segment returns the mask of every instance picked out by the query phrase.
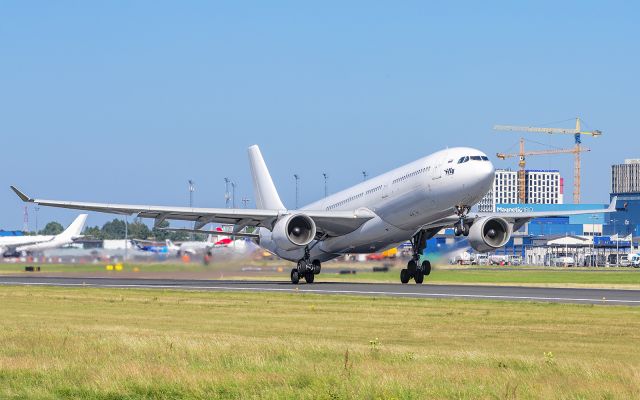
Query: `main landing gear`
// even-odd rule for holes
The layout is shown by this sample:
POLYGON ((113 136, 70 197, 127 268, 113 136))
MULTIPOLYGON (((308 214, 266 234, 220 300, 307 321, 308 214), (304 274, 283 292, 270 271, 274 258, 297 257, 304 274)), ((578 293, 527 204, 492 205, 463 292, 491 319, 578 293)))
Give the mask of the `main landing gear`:
POLYGON ((437 231, 421 230, 412 237, 411 241, 413 254, 411 259, 408 263, 406 269, 402 269, 400 275, 401 283, 406 284, 413 278, 417 284, 422 284, 424 280, 424 277, 429 275, 431 271, 431 263, 427 260, 420 262, 420 256, 426 247, 426 243, 428 239, 434 236, 437 231))
POLYGON ((321 270, 321 264, 319 260, 311 260, 310 255, 309 248, 305 248, 305 253, 304 258, 298 261, 297 266, 291 270, 291 282, 294 284, 298 284, 301 278, 304 278, 307 284, 309 284, 314 282, 315 275, 319 274, 321 270))
POLYGON ((459 221, 454 226, 454 236, 468 236, 470 231, 470 226, 467 224, 465 224, 465 219, 470 210, 470 206, 455 206, 455 214, 459 217, 459 221))

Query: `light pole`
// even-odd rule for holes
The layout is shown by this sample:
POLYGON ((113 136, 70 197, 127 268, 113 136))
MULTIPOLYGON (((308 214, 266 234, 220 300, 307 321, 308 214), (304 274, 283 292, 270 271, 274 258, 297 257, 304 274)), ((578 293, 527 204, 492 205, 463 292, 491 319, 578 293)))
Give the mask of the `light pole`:
POLYGON ((224 178, 225 184, 225 207, 228 208, 229 208, 230 196, 229 189, 230 179, 227 177, 224 178))
POLYGON ((38 232, 38 212, 40 208, 37 204, 34 208, 35 214, 35 233, 37 236, 38 232))
POLYGON ((295 209, 297 210, 299 207, 299 183, 300 179, 299 175, 295 174, 294 173, 295 185, 295 209))
POLYGON ((128 215, 125 214, 125 245, 123 262, 127 263, 126 262, 128 257, 128 215))
POLYGON ((619 236, 617 232, 617 225, 616 225, 618 221, 615 217, 611 220, 614 224, 614 234, 616 237, 616 267, 619 267, 619 236))
POLYGON ((195 190, 195 184, 193 180, 189 179, 188 181, 189 199, 189 207, 192 208, 193 206, 193 193, 195 190))
POLYGON ((324 196, 325 198, 328 197, 328 185, 327 181, 328 179, 328 175, 325 173, 323 173, 324 183, 324 196))
POLYGON ((235 192, 236 186, 235 182, 231 182, 232 190, 232 208, 236 209, 235 196, 235 192))
MULTIPOLYGON (((193 194, 195 190, 195 183, 193 180, 189 179, 188 181, 189 187, 188 185, 189 193, 189 207, 192 208, 193 208, 193 194)), ((194 238, 194 233, 190 233, 190 235, 189 235, 192 241, 194 238)))

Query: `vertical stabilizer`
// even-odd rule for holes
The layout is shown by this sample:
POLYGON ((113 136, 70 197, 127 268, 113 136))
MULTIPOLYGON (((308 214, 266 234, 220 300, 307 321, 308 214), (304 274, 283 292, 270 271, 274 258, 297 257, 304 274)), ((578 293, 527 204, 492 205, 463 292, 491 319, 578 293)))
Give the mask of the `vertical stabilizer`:
POLYGON ((248 148, 249 159, 254 188, 256 207, 259 209, 284 210, 285 208, 281 201, 261 153, 260 149, 256 144, 248 148))
POLYGON ((80 214, 63 232, 56 236, 56 239, 59 240, 71 241, 75 238, 80 237, 85 224, 87 218, 87 214, 80 214))

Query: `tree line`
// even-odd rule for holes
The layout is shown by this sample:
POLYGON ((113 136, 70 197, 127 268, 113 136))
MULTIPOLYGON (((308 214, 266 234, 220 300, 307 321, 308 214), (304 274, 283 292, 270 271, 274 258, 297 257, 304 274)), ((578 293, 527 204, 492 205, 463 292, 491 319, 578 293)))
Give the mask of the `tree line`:
MULTIPOLYGON (((127 228, 127 237, 132 239, 151 240, 163 241, 167 239, 174 241, 179 241, 190 240, 190 234, 185 232, 174 232, 162 230, 157 228, 165 228, 169 226, 169 222, 165 221, 159 224, 159 227, 150 228, 144 223, 139 221, 135 221, 126 224, 127 228)), ((125 239, 125 221, 120 219, 113 219, 112 221, 106 222, 102 227, 96 226, 86 226, 82 233, 87 239, 110 240, 125 239)), ((57 221, 51 221, 45 225, 44 229, 37 232, 32 232, 29 234, 52 235, 56 235, 64 231, 65 228, 57 221)), ((207 236, 200 234, 196 234, 194 240, 203 240, 207 236)))

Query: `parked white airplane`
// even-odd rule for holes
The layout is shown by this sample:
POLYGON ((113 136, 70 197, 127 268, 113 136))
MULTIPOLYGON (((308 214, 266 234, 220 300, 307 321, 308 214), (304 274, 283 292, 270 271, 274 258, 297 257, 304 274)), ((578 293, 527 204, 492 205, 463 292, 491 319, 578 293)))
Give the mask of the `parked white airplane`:
POLYGON ((80 214, 63 232, 57 235, 14 236, 10 237, 0 237, 0 255, 7 253, 31 253, 60 247, 72 243, 75 239, 79 239, 88 214, 80 214))
POLYGON ((470 207, 478 202, 491 189, 494 178, 494 167, 485 154, 476 149, 463 147, 442 150, 361 183, 297 210, 287 210, 280 199, 258 146, 254 145, 248 149, 257 209, 194 208, 140 205, 122 205, 33 199, 12 186, 15 193, 24 201, 47 206, 124 214, 134 214, 146 218, 154 218, 156 225, 167 219, 195 221, 194 231, 203 232, 203 227, 212 222, 234 225, 233 233, 237 236, 258 236, 260 246, 287 260, 297 262, 297 266, 291 272, 291 281, 296 284, 302 276, 310 284, 321 269, 321 263, 347 253, 366 253, 377 252, 408 240, 413 243, 413 258, 400 273, 401 282, 406 283, 413 278, 416 283, 422 283, 425 275, 429 275, 432 266, 428 260, 419 260, 428 240, 444 227, 454 227, 456 234, 468 236, 470 245, 478 252, 486 252, 502 247, 509 240, 512 233, 532 218, 539 217, 598 213, 615 211, 616 198, 607 209, 572 211, 515 213, 470 213, 470 207), (259 228, 257 235, 239 233, 246 226, 255 226, 259 228))
MULTIPOLYGON (((170 244, 178 249, 178 253, 181 254, 195 255, 199 253, 211 253, 211 250, 230 247, 240 252, 245 251, 247 247, 244 239, 237 240, 233 240, 234 235, 225 231, 218 227, 215 231, 210 231, 206 241, 189 241, 181 242, 178 246, 169 240, 167 240, 167 246, 170 244)), ((193 229, 175 228, 176 229, 166 228, 162 228, 162 230, 174 231, 193 232, 193 229)), ((196 232, 203 232, 199 230, 196 232)))

